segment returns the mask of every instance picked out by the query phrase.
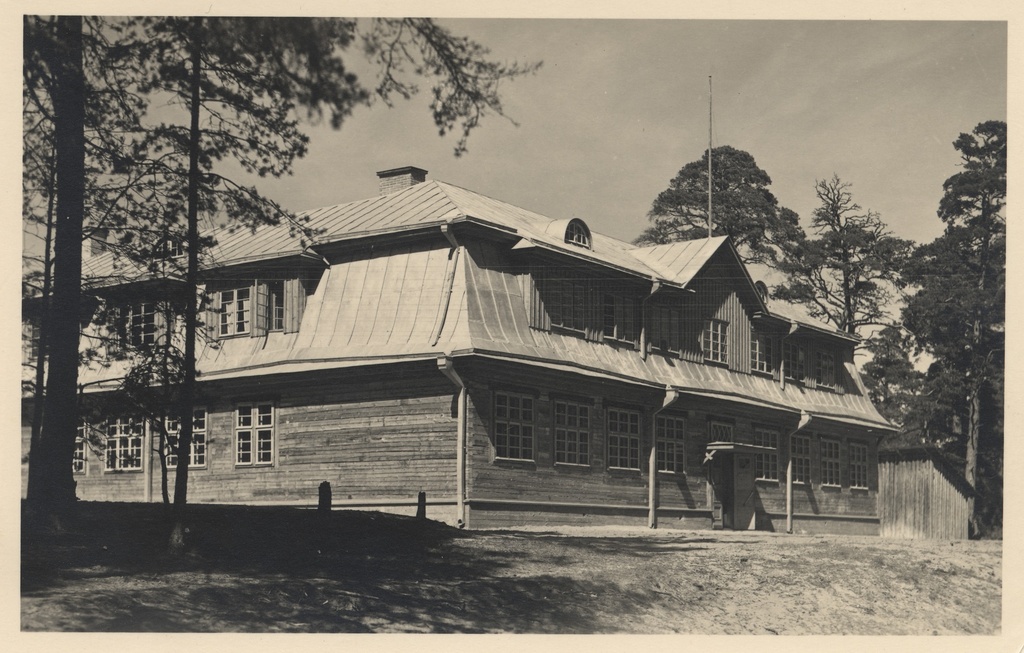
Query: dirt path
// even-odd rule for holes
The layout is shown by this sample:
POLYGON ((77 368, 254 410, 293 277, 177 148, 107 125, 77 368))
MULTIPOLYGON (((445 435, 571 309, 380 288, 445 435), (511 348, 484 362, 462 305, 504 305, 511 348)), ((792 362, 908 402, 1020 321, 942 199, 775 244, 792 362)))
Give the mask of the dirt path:
POLYGON ((435 523, 369 513, 337 512, 328 527, 317 529, 311 511, 206 507, 197 511, 192 553, 177 560, 153 552, 162 550, 163 530, 156 513, 139 507, 89 506, 90 516, 79 529, 54 541, 28 534, 22 545, 22 630, 258 632, 440 632, 934 635, 938 634, 996 634, 1000 631, 1001 542, 895 541, 876 538, 791 536, 762 533, 680 532, 574 529, 520 531, 462 532, 435 523))

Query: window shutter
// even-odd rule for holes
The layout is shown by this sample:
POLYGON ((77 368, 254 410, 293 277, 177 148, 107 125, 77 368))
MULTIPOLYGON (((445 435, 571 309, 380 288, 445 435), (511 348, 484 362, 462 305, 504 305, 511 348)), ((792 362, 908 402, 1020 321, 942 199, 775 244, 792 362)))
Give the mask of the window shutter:
POLYGON ((269 322, 269 292, 268 285, 264 282, 257 282, 255 286, 255 296, 253 316, 253 321, 251 327, 251 332, 253 337, 260 337, 267 334, 269 322))
POLYGON ((170 305, 164 301, 154 303, 154 325, 155 329, 154 338, 154 342, 162 344, 166 343, 166 339, 170 337, 170 333, 168 327, 168 313, 170 309, 170 305))
POLYGON ((206 308, 205 313, 205 317, 207 336, 211 341, 215 341, 219 339, 220 323, 220 294, 215 291, 210 291, 205 296, 206 308))
POLYGON ((292 278, 286 279, 284 283, 284 333, 293 333, 298 332, 305 306, 306 300, 305 288, 300 278, 292 278))
POLYGON ((106 325, 107 333, 107 342, 106 349, 108 357, 118 357, 124 354, 124 340, 126 336, 124 326, 125 310, 120 306, 114 306, 109 308, 107 317, 110 322, 106 325))

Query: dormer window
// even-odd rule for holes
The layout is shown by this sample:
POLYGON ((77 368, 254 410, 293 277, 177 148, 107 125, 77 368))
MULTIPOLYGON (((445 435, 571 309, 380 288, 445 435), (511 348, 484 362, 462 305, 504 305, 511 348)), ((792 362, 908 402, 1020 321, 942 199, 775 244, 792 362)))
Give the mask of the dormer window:
POLYGON ((588 249, 592 249, 592 240, 590 230, 582 220, 573 218, 567 225, 564 239, 566 243, 588 249))

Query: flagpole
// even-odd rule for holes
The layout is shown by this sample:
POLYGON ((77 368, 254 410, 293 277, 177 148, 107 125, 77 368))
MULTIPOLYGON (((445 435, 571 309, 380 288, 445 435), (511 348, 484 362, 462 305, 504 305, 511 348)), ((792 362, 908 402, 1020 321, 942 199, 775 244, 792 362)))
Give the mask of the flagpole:
POLYGON ((712 122, 713 118, 712 111, 712 76, 709 75, 709 127, 708 150, 708 222, 707 226, 708 230, 708 239, 712 238, 713 234, 712 194, 712 122))

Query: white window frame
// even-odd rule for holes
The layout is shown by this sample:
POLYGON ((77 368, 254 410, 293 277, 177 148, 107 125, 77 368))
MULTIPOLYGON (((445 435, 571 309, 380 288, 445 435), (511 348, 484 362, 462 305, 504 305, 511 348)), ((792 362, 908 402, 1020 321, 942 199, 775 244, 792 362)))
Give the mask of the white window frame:
POLYGON ((82 423, 77 428, 77 433, 75 441, 75 447, 73 451, 72 468, 73 474, 87 474, 87 456, 88 424, 82 423))
POLYGON ((728 322, 716 319, 705 320, 701 336, 701 343, 704 360, 716 363, 728 364, 728 322))
POLYGON ((217 291, 217 303, 219 315, 219 322, 217 328, 218 337, 227 337, 239 335, 249 335, 252 331, 253 309, 253 291, 251 285, 217 291))
POLYGON ((841 445, 839 440, 831 438, 821 438, 819 442, 820 452, 820 469, 821 485, 832 487, 841 487, 840 449, 841 445))
POLYGON ((144 420, 133 417, 118 416, 106 424, 106 432, 104 464, 105 471, 141 471, 143 467, 143 452, 145 436, 144 420))
POLYGON ((783 361, 784 375, 787 380, 798 382, 802 382, 805 376, 806 349, 804 345, 796 343, 783 342, 783 361))
POLYGON ((850 487, 854 489, 868 489, 868 453, 869 449, 867 444, 858 442, 850 442, 849 447, 850 487))
POLYGON ((623 292, 605 291, 602 295, 602 331, 604 339, 635 345, 637 340, 637 314, 635 298, 623 292))
MULTIPOLYGON (((188 465, 190 469, 202 469, 207 467, 207 412, 205 408, 195 408, 193 412, 193 430, 188 465)), ((176 467, 178 462, 177 451, 178 435, 180 431, 178 418, 165 418, 165 425, 168 450, 166 456, 166 462, 169 467, 176 467)))
POLYGON ((285 289, 285 284, 284 280, 271 280, 266 281, 267 289, 267 331, 283 331, 285 324, 285 303, 284 299, 285 289))
POLYGON ((275 406, 269 402, 255 402, 237 405, 234 412, 235 426, 235 465, 241 467, 254 467, 273 466, 275 457, 275 406))
POLYGON ((129 304, 126 319, 126 332, 129 345, 133 347, 142 347, 156 344, 158 337, 158 325, 157 318, 160 308, 156 302, 146 301, 129 304))
POLYGON ((752 330, 751 337, 751 371, 770 374, 773 368, 773 338, 768 335, 758 333, 752 330))
POLYGON ((656 464, 658 472, 667 473, 683 473, 685 469, 685 418, 659 415, 656 419, 656 464))
POLYGON ((572 220, 567 224, 564 240, 567 244, 574 245, 588 249, 592 249, 592 243, 591 236, 587 227, 577 220, 572 220))
POLYGON ((606 411, 608 456, 608 467, 612 469, 640 470, 640 445, 641 419, 638 411, 615 408, 611 408, 606 411))
POLYGON ((806 435, 801 435, 793 434, 790 439, 790 449, 789 453, 792 470, 794 484, 810 484, 811 480, 811 438, 806 435), (797 445, 801 442, 801 446, 797 445))
POLYGON ((754 460, 755 470, 755 478, 758 480, 779 482, 779 466, 778 451, 780 434, 778 430, 764 427, 754 427, 753 445, 767 447, 774 450, 770 452, 755 452, 754 460))
POLYGON ((554 461, 556 465, 566 465, 586 467, 590 465, 590 406, 575 402, 563 400, 556 400, 554 407, 554 461))
POLYGON ((827 387, 834 387, 836 383, 835 357, 833 353, 825 351, 817 351, 815 355, 815 371, 816 385, 827 387))
POLYGON ((494 413, 495 457, 499 459, 533 461, 535 453, 534 400, 532 396, 511 392, 499 391, 494 393, 494 413))

